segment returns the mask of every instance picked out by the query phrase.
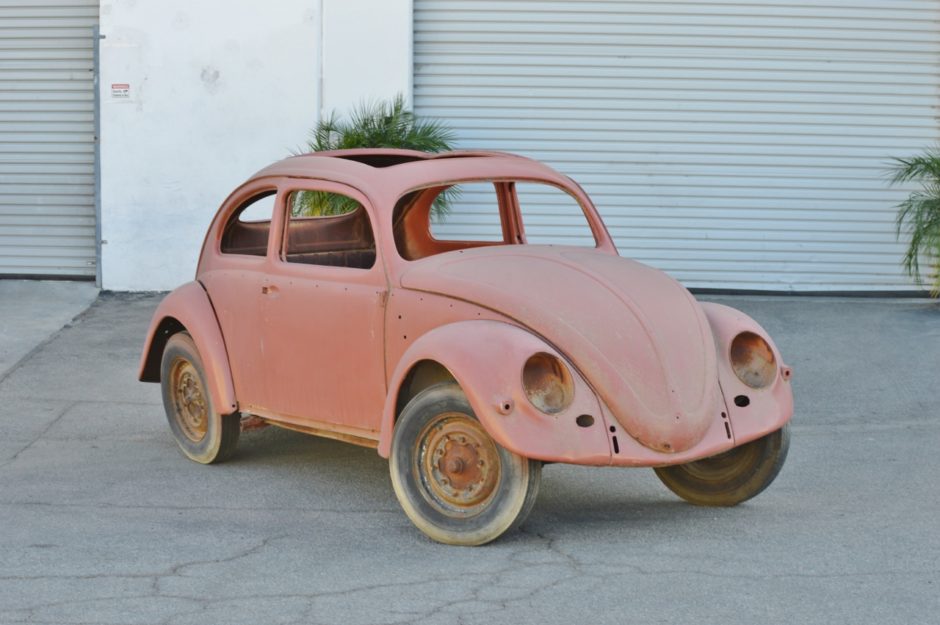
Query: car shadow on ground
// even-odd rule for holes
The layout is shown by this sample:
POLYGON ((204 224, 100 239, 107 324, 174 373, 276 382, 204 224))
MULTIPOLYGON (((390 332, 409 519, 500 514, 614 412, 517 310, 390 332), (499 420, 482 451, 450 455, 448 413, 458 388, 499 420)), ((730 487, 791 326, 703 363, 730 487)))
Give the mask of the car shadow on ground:
MULTIPOLYGON (((728 514, 728 509, 695 507, 682 502, 661 485, 651 469, 584 467, 560 464, 544 465, 539 497, 535 507, 524 527, 529 529, 529 537, 545 533, 590 532, 619 529, 628 523, 635 532, 655 528, 657 533, 679 528, 699 518, 716 519, 728 514)), ((217 467, 280 485, 280 495, 287 499, 303 500, 315 490, 319 504, 330 507, 341 506, 354 500, 359 509, 398 510, 388 472, 388 462, 371 449, 273 427, 243 433, 235 456, 217 467)), ((518 534, 511 540, 527 540, 526 531, 518 534)), ((745 509, 749 503, 736 508, 745 509)))

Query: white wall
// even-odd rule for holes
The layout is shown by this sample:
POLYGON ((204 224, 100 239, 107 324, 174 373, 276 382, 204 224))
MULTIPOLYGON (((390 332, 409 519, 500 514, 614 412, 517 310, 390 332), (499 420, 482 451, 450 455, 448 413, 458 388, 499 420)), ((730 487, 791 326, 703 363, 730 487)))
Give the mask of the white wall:
POLYGON ((204 233, 212 216, 228 193, 256 171, 302 145, 320 110, 342 112, 364 99, 411 93, 411 0, 215 0, 185 1, 101 0, 101 71, 102 287, 114 290, 167 290, 192 279, 204 233), (112 84, 129 84, 129 98, 112 95, 112 84))
POLYGON ((326 114, 333 110, 342 113, 364 101, 391 97, 401 92, 410 99, 412 86, 413 48, 412 0, 323 0, 323 46, 322 112, 326 114))
POLYGON ((103 0, 101 7, 101 69, 102 287, 117 290, 167 290, 193 278, 200 245, 210 219, 226 195, 250 174, 298 146, 316 120, 319 22, 316 3, 309 0, 282 0, 266 3, 249 0, 221 0, 144 2, 103 0), (111 84, 129 83, 130 99, 112 98, 111 84))

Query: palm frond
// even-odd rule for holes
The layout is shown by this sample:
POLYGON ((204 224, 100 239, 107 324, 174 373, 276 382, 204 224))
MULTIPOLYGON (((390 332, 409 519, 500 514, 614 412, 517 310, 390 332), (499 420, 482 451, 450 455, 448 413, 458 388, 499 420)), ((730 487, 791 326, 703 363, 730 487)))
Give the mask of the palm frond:
MULTIPOLYGON (((400 148, 428 152, 439 152, 450 151, 456 139, 453 131, 440 121, 419 118, 407 107, 407 103, 402 93, 389 100, 375 100, 362 102, 349 113, 348 120, 344 120, 334 112, 319 122, 311 133, 306 146, 312 151, 320 151, 361 148, 400 148)), ((445 193, 436 198, 433 209, 436 217, 441 217, 447 214, 455 193, 445 193)), ((311 204, 305 210, 315 211, 320 210, 311 204)))
POLYGON ((912 191, 904 201, 897 205, 896 234, 898 238, 909 237, 909 243, 902 264, 907 274, 919 285, 925 284, 922 262, 926 261, 928 266, 926 277, 934 297, 940 296, 940 148, 933 148, 911 158, 896 158, 890 173, 892 184, 915 182, 920 183, 921 189, 912 191))
POLYGON ((320 217, 344 215, 355 211, 361 205, 355 200, 341 194, 319 191, 300 191, 292 194, 290 199, 291 217, 320 217))
POLYGON ((894 165, 891 169, 892 175, 891 181, 893 185, 911 181, 918 182, 926 182, 940 180, 940 151, 935 147, 922 154, 907 158, 893 158, 894 165))

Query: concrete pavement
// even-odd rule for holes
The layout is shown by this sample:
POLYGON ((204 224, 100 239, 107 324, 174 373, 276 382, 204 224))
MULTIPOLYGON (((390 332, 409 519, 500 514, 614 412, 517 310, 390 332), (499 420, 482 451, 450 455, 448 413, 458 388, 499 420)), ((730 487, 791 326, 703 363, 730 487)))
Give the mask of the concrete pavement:
POLYGON ((733 509, 702 509, 681 503, 648 471, 548 465, 537 505, 523 529, 483 548, 453 548, 432 543, 411 526, 394 499, 385 461, 369 450, 272 428, 244 435, 236 458, 215 467, 196 466, 177 453, 163 416, 158 387, 134 380, 139 351, 157 296, 104 295, 79 319, 17 365, 0 384, 0 623, 112 624, 163 623, 483 624, 762 623, 907 625, 937 623, 940 600, 940 305, 927 301, 788 298, 712 298, 745 310, 768 328, 793 368, 797 407, 789 459, 777 481, 757 499, 733 509))
POLYGON ((99 293, 97 287, 91 282, 52 281, 0 280, 0 378, 32 350, 90 306, 99 293))

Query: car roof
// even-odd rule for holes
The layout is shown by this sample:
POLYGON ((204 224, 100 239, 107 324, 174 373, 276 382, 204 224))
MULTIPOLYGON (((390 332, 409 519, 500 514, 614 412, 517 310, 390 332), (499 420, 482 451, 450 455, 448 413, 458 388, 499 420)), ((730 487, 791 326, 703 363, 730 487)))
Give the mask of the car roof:
POLYGON ((399 194, 407 190, 440 182, 477 178, 528 178, 553 181, 563 184, 567 179, 549 166, 524 156, 504 152, 467 150, 433 153, 391 148, 366 148, 317 152, 292 156, 272 164, 256 173, 250 180, 268 177, 284 177, 329 180, 350 185, 369 195, 385 190, 399 194))

